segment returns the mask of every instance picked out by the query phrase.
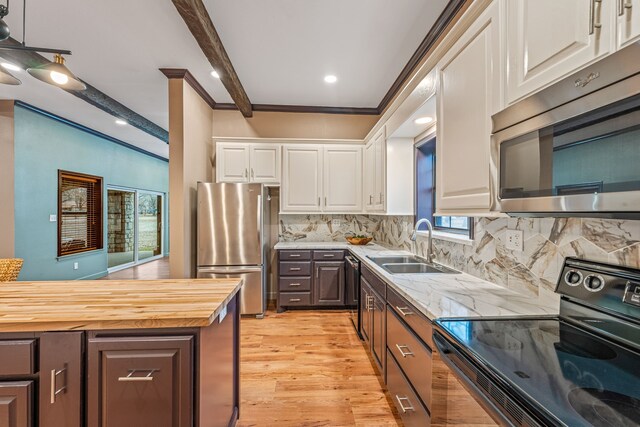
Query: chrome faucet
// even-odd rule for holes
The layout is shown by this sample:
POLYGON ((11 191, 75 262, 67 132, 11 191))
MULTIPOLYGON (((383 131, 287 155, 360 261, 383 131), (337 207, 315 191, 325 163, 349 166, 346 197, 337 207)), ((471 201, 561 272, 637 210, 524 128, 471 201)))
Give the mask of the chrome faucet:
POLYGON ((414 229, 410 237, 413 247, 413 251, 417 256, 417 242, 416 244, 417 236, 417 231, 419 226, 423 224, 423 223, 427 225, 428 231, 428 247, 427 260, 431 263, 435 262, 435 255, 433 251, 432 240, 433 228, 431 223, 427 218, 422 218, 417 221, 414 227, 414 229))

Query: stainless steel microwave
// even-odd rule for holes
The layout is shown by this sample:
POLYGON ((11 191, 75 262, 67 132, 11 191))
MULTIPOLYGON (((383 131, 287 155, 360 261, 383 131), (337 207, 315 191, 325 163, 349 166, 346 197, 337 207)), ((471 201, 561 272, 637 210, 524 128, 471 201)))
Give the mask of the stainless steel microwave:
POLYGON ((507 213, 513 216, 579 216, 621 218, 640 218, 640 43, 636 43, 509 107, 493 116, 492 155, 492 166, 497 169, 497 196, 492 210, 507 213))

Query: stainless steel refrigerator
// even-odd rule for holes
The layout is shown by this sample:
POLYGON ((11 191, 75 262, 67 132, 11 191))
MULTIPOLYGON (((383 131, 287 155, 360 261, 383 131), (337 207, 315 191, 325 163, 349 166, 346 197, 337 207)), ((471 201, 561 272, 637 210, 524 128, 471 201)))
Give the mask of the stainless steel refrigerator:
POLYGON ((265 226, 268 222, 269 211, 266 188, 261 184, 203 183, 199 182, 197 189, 197 266, 199 278, 220 278, 239 277, 245 279, 241 292, 241 314, 263 316, 266 309, 267 247, 265 236, 265 226))

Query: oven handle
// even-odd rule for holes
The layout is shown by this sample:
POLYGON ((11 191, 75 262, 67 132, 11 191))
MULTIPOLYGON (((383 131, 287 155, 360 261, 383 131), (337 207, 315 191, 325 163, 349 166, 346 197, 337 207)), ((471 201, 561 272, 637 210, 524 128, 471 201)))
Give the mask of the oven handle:
MULTIPOLYGON (((512 427, 519 427, 503 414, 500 410, 480 388, 456 365, 452 358, 457 358, 462 361, 461 356, 449 343, 443 335, 437 331, 433 332, 433 341, 441 359, 449 369, 453 372, 457 379, 461 382, 474 398, 489 414, 493 419, 501 425, 512 427)), ((471 363, 465 361, 463 363, 471 363)))
POLYGON ((348 256, 344 258, 350 266, 354 269, 358 271, 359 271, 359 266, 357 262, 352 257, 348 256))

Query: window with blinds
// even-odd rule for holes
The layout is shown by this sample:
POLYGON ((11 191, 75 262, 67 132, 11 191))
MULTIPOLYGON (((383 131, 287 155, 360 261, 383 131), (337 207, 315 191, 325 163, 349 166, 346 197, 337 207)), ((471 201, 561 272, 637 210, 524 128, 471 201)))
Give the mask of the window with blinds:
POLYGON ((103 248, 102 209, 102 178, 94 176, 64 171, 59 171, 58 183, 58 256, 62 256, 99 249, 103 248))

